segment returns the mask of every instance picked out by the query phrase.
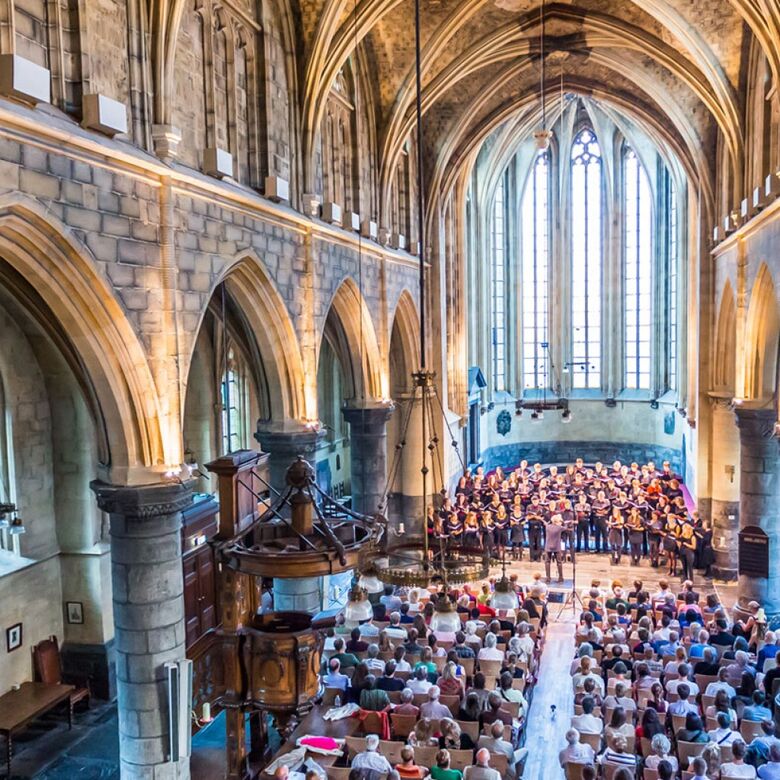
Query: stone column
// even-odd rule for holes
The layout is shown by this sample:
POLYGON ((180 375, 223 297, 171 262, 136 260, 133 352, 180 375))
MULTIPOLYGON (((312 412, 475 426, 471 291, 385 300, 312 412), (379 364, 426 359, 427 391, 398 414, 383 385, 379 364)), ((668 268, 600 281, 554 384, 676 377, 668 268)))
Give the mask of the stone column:
POLYGON ((736 579, 737 572, 740 484, 740 436, 736 418, 730 398, 711 395, 710 399, 712 412, 711 458, 710 478, 711 482, 711 515, 713 535, 713 548, 715 555, 714 575, 724 579, 736 579))
POLYGON ((318 613, 322 608, 322 599, 323 577, 298 578, 274 579, 274 611, 300 611, 312 613, 318 613))
MULTIPOLYGON (((426 465, 432 475, 432 461, 422 441, 422 397, 418 394, 405 394, 396 398, 397 410, 391 424, 394 428, 394 434, 390 442, 392 448, 390 458, 400 457, 396 479, 391 487, 394 497, 390 520, 395 523, 404 521, 407 533, 413 532, 417 524, 413 520, 421 521, 424 515, 422 480, 422 453, 426 453, 426 465), (400 453, 394 448, 402 439, 404 443, 400 453), (405 431, 401 430, 408 417, 408 425, 405 431)), ((433 488, 430 476, 428 482, 429 497, 433 488)))
POLYGON ((377 511, 385 490, 387 478, 387 423, 394 409, 393 404, 387 402, 367 401, 359 403, 351 403, 342 410, 346 421, 350 424, 352 509, 357 512, 370 515, 377 511))
POLYGON ((160 484, 132 487, 115 486, 100 482, 92 482, 99 506, 110 515, 110 522, 121 777, 125 780, 186 780, 189 776, 189 758, 183 758, 174 763, 169 761, 169 731, 165 663, 185 658, 185 638, 181 535, 181 512, 192 500, 192 484, 160 484))
POLYGON ((319 445, 325 434, 323 430, 304 428, 288 431, 275 430, 259 424, 254 437, 260 444, 264 452, 269 454, 268 464, 271 484, 276 490, 281 492, 286 489, 286 482, 285 475, 290 465, 300 456, 307 461, 316 469, 316 455, 319 445))
POLYGON ((739 605, 743 607, 751 600, 759 601, 769 614, 780 614, 780 569, 776 566, 779 536, 778 529, 780 510, 778 505, 780 454, 775 429, 777 414, 776 409, 754 409, 737 406, 736 413, 740 439, 740 529, 750 526, 759 526, 768 534, 770 567, 768 579, 759 579, 740 575, 738 589, 739 605))

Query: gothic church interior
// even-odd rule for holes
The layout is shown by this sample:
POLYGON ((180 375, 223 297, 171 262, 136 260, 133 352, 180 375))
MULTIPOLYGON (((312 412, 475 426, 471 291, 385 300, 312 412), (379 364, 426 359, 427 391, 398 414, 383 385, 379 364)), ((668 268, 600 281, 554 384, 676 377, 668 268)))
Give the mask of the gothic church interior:
MULTIPOLYGON (((39 677, 33 649, 56 636, 62 671, 88 679, 92 700, 117 707, 118 752, 111 769, 124 778, 189 778, 190 756, 172 754, 166 664, 195 656, 195 695, 205 679, 196 659, 209 656, 229 609, 210 543, 227 505, 219 493, 230 453, 263 453, 263 500, 284 489, 287 468, 300 455, 311 464, 320 490, 367 516, 383 505, 389 534, 425 532, 424 509, 437 491, 453 489, 464 467, 488 471, 520 463, 671 462, 712 535, 715 578, 734 587, 737 606, 758 600, 768 615, 780 614, 778 360, 780 321, 780 14, 773 0, 574 0, 103 0, 0 0, 0 511, 0 697, 39 677), (752 575, 740 556, 747 531, 768 548, 767 576, 752 575), (438 401, 427 409, 416 395, 414 374, 425 365, 438 401), (426 427, 439 446, 426 456, 426 427)), ((352 573, 276 583, 276 608, 317 613, 343 601, 352 573)))

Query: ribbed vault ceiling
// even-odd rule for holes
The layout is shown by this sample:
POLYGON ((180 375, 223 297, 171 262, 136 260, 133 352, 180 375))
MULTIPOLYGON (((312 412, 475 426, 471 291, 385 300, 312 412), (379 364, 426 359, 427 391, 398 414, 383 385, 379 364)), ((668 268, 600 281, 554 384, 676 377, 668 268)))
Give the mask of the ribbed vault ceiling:
MULTIPOLYGON (((575 2, 550 2, 545 6, 548 89, 551 96, 556 93, 562 67, 566 89, 595 97, 622 111, 672 146, 707 198, 711 192, 717 128, 721 130, 735 181, 742 176, 744 137, 743 75, 750 31, 766 53, 772 75, 778 74, 780 9, 773 0, 579 0, 575 2)), ((476 141, 508 119, 538 111, 540 3, 528 0, 422 0, 425 172, 427 182, 452 180, 454 164, 468 160, 476 141)), ((302 0, 306 32, 304 127, 317 128, 332 80, 359 41, 374 84, 380 155, 382 195, 387 193, 394 165, 414 124, 414 0, 302 0)), ((312 131, 306 143, 314 145, 316 133, 312 131)))

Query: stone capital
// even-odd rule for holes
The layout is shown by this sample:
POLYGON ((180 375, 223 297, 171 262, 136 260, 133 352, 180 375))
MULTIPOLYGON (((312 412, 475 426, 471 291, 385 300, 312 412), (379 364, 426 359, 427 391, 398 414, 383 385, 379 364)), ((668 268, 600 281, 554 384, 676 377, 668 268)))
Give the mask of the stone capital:
POLYGON ((769 440, 775 437, 777 418, 777 411, 773 408, 753 408, 737 404, 734 408, 741 436, 746 436, 752 438, 769 440))
POLYGON ((192 503, 194 480, 160 483, 136 486, 126 486, 114 485, 97 480, 91 483, 90 487, 96 494, 99 508, 110 514, 143 520, 172 515, 180 512, 192 503))
POLYGON ((395 410, 395 406, 392 401, 378 400, 367 400, 360 402, 348 402, 342 409, 342 413, 345 419, 350 425, 350 430, 352 435, 363 433, 383 432, 386 425, 395 410))
POLYGON ((713 410, 728 411, 733 411, 735 408, 733 401, 733 395, 721 393, 715 391, 711 391, 708 395, 710 405, 713 410))
POLYGON ((180 129, 171 125, 156 124, 152 126, 152 139, 155 152, 162 160, 172 162, 177 158, 178 148, 182 138, 182 134, 180 129))
POLYGON ((259 423, 254 436, 264 451, 275 457, 288 457, 292 463, 299 455, 305 459, 310 460, 325 436, 325 430, 319 427, 315 428, 307 427, 294 430, 281 430, 259 423))

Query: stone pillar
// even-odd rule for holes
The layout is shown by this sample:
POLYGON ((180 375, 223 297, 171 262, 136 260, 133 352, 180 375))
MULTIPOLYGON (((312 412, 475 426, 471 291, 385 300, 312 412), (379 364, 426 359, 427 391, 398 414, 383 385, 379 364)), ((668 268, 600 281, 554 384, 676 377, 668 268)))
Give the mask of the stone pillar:
POLYGON ((316 455, 319 445, 325 434, 323 430, 305 428, 289 431, 279 431, 259 424, 254 437, 260 444, 264 452, 269 454, 268 466, 271 484, 277 491, 282 492, 286 489, 285 475, 290 465, 300 456, 310 463, 316 471, 316 455))
POLYGON ((348 405, 342 410, 346 421, 350 424, 352 509, 357 512, 370 515, 376 512, 383 497, 387 479, 387 423, 394 409, 393 403, 368 401, 348 405))
POLYGON ((305 578, 275 578, 273 582, 274 611, 302 611, 314 614, 322 610, 322 597, 323 577, 307 577, 305 578))
POLYGON ((768 534, 770 567, 768 579, 759 579, 740 575, 738 589, 739 605, 743 607, 751 600, 759 601, 769 614, 780 614, 780 568, 776 566, 778 552, 780 508, 778 504, 780 455, 775 429, 777 414, 776 409, 753 409, 737 406, 736 413, 740 439, 740 529, 750 526, 759 526, 768 534))
POLYGON ((189 778, 189 758, 183 758, 174 763, 169 761, 169 733, 165 663, 185 658, 185 638, 181 535, 181 512, 192 500, 192 484, 160 484, 132 487, 115 486, 100 482, 92 482, 100 508, 110 514, 111 550, 121 777, 125 780, 169 780, 189 778))
POLYGON ((730 398, 711 396, 711 466, 710 470, 711 492, 711 515, 715 558, 714 575, 724 579, 736 579, 737 572, 740 484, 740 436, 736 418, 730 398))
MULTIPOLYGON (((392 420, 393 434, 391 441, 390 467, 394 458, 399 457, 399 452, 395 448, 396 444, 403 442, 396 478, 391 488, 393 495, 393 502, 390 508, 390 521, 396 523, 404 521, 407 533, 412 532, 416 525, 412 519, 422 520, 424 514, 421 466, 423 450, 428 454, 422 441, 422 399, 420 395, 410 393, 396 397, 397 409, 392 420), (406 431, 401 430, 408 418, 406 431)), ((432 475, 432 460, 426 456, 426 463, 432 475)), ((430 477, 428 483, 429 497, 432 486, 430 477)))

